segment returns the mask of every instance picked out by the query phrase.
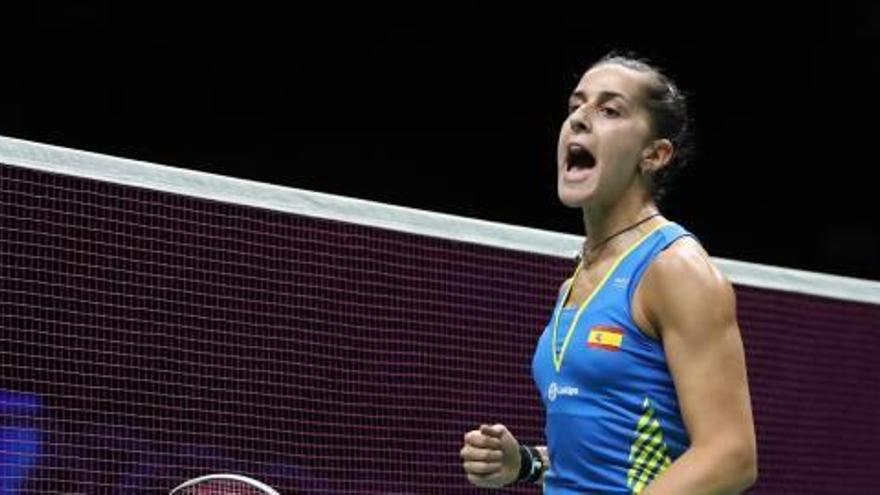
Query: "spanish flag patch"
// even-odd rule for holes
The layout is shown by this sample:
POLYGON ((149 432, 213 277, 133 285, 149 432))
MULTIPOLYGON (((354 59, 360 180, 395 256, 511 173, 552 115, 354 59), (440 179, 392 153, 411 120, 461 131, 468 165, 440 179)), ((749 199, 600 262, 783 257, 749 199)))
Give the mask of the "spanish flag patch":
POLYGON ((615 327, 599 326, 591 328, 588 338, 587 346, 591 348, 597 348, 610 351, 618 351, 622 345, 623 337, 623 330, 615 327))

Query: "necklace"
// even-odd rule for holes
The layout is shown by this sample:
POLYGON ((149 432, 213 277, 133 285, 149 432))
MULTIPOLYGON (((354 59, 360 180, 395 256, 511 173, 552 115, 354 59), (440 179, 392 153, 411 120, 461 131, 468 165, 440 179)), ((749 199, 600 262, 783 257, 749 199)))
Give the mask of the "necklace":
MULTIPOLYGON (((651 219, 660 215, 659 211, 652 214, 622 229, 607 237, 601 241, 590 247, 589 252, 595 252, 598 248, 603 246, 609 242, 609 241, 618 236, 641 225, 651 219)), ((579 267, 584 264, 591 264, 587 260, 587 241, 585 240, 581 253, 578 254, 579 267)))
MULTIPOLYGON (((557 353, 558 333, 560 314, 571 293, 579 272, 584 266, 583 262, 578 263, 577 267, 554 311, 553 320, 553 326, 551 338, 551 350, 553 365, 558 374, 561 370, 562 362, 568 346, 580 319, 592 300, 601 290, 607 281, 626 257, 654 233, 665 225, 658 225, 631 246, 624 252, 619 255, 617 259, 588 297, 581 303, 567 329, 561 348, 557 353)), ((599 245, 606 243, 609 239, 635 227, 660 214, 655 213, 602 241, 599 245)))

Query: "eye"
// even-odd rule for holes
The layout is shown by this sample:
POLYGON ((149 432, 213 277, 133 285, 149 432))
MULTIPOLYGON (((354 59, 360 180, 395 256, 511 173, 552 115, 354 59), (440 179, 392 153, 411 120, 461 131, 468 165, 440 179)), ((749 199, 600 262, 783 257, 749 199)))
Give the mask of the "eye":
POLYGON ((599 111, 603 116, 611 118, 619 117, 622 114, 618 110, 612 107, 608 106, 602 106, 599 111))

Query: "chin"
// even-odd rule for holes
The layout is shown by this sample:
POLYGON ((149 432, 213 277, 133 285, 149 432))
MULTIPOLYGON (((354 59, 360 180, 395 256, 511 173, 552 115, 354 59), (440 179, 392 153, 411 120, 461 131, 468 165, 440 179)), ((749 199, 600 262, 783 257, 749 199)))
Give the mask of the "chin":
POLYGON ((587 205, 595 198, 592 190, 588 191, 583 191, 560 184, 558 188, 558 197, 561 203, 567 207, 572 208, 580 208, 587 205))

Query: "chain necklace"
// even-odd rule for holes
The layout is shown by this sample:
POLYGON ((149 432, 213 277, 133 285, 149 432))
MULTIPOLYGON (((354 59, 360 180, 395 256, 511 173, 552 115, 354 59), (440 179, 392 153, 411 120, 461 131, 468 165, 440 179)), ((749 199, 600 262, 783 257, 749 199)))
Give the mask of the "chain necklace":
MULTIPOLYGON (((592 246, 589 250, 589 253, 595 252, 600 247, 608 243, 609 241, 618 236, 643 224, 651 219, 660 215, 660 213, 656 212, 618 231, 592 246)), ((579 261, 584 265, 588 265, 591 263, 587 261, 587 241, 585 240, 581 253, 578 254, 579 261)))

